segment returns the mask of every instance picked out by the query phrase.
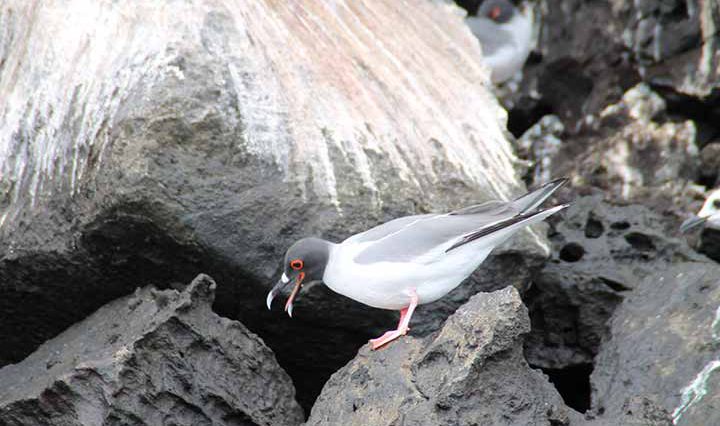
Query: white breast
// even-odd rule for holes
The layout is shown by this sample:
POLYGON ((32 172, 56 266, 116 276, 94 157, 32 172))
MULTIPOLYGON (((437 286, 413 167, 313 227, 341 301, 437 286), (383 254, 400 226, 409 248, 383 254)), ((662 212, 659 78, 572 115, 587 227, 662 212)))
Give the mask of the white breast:
POLYGON ((410 302, 410 294, 414 290, 418 296, 420 304, 430 303, 442 297, 459 285, 464 279, 468 277, 487 256, 493 247, 483 248, 471 245, 457 249, 443 256, 442 261, 424 264, 419 263, 379 262, 368 264, 357 264, 354 260, 355 255, 364 249, 365 244, 347 244, 343 243, 334 247, 323 280, 333 291, 370 306, 386 309, 398 310, 408 306, 410 302))

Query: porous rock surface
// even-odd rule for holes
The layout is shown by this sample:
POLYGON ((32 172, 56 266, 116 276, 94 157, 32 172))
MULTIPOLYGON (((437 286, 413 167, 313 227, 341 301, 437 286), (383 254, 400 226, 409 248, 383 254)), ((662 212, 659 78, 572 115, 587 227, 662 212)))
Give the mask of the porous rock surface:
POLYGON ((132 295, 114 301, 43 345, 28 358, 17 364, 7 366, 0 370, 0 425, 60 425, 64 426, 123 425, 299 425, 304 415, 295 398, 295 391, 289 377, 278 364, 272 352, 259 338, 240 323, 217 316, 211 309, 216 287, 215 281, 205 275, 200 275, 183 290, 158 290, 150 286, 139 289, 132 295))
POLYGON ((669 268, 647 276, 625 299, 614 314, 610 323, 611 337, 603 344, 591 377, 593 388, 593 409, 607 413, 620 412, 625 398, 641 395, 650 398, 670 413, 676 425, 718 424, 720 420, 719 410, 720 394, 720 279, 720 265, 706 261, 678 262, 669 268))
POLYGON ((599 415, 584 416, 566 406, 557 391, 541 371, 529 367, 522 354, 522 341, 530 326, 527 312, 516 289, 510 287, 494 292, 475 295, 451 316, 438 332, 424 338, 413 337, 413 333, 374 353, 366 347, 362 348, 354 360, 334 374, 327 383, 312 410, 307 425, 487 425, 510 425, 595 426, 624 425, 669 426, 672 419, 663 408, 644 397, 628 398, 621 411, 599 415))
POLYGON ((533 284, 522 297, 529 309, 532 320, 532 329, 525 343, 525 353, 530 365, 547 369, 561 369, 576 366, 591 366, 610 330, 609 321, 616 308, 639 287, 645 278, 669 268, 677 261, 705 261, 704 257, 692 251, 688 245, 676 235, 675 223, 661 214, 642 205, 618 205, 605 202, 602 195, 577 197, 571 206, 565 211, 561 220, 554 221, 550 238, 553 248, 551 258, 533 278, 533 284))

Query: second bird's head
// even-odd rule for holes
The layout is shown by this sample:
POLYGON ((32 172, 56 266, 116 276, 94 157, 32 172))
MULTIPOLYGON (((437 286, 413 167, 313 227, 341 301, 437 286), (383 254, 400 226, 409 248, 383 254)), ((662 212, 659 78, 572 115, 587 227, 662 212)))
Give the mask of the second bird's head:
POLYGON ((313 282, 322 281, 325 270, 329 260, 330 250, 330 243, 324 240, 317 238, 304 238, 294 243, 287 251, 284 259, 283 272, 279 280, 268 294, 266 300, 268 309, 270 309, 272 301, 282 290, 285 286, 292 285, 292 290, 285 305, 285 310, 292 318, 293 303, 298 293, 304 284, 313 282))
POLYGON ((499 24, 503 24, 509 22, 514 16, 516 12, 516 9, 510 1, 506 0, 485 0, 478 10, 478 16, 483 16, 499 24))

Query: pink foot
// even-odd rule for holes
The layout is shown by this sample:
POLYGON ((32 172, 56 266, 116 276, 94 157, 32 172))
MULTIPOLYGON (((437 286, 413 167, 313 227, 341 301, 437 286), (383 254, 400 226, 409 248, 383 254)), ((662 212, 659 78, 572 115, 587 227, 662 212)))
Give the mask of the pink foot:
POLYGON ((406 334, 409 330, 409 323, 413 313, 418 303, 418 297, 414 290, 411 292, 411 300, 410 304, 407 308, 403 308, 400 312, 400 319, 397 330, 388 331, 378 338, 372 339, 369 341, 372 350, 376 350, 390 342, 406 334))
POLYGON ((380 337, 370 340, 371 349, 376 350, 381 347, 394 340, 406 334, 406 332, 402 332, 398 330, 392 330, 386 332, 380 337))

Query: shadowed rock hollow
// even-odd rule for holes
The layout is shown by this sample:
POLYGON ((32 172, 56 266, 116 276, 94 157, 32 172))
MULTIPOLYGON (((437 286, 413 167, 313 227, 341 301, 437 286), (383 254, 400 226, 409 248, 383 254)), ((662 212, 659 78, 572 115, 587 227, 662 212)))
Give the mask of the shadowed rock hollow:
POLYGON ((211 311, 216 285, 208 276, 200 275, 183 290, 160 290, 150 287, 139 289, 132 295, 114 301, 46 343, 21 363, 0 369, 0 425, 107 425, 140 424, 207 425, 214 424, 241 425, 298 425, 303 419, 302 410, 294 399, 295 393, 291 380, 278 364, 273 354, 259 338, 238 322, 219 317, 211 311))

